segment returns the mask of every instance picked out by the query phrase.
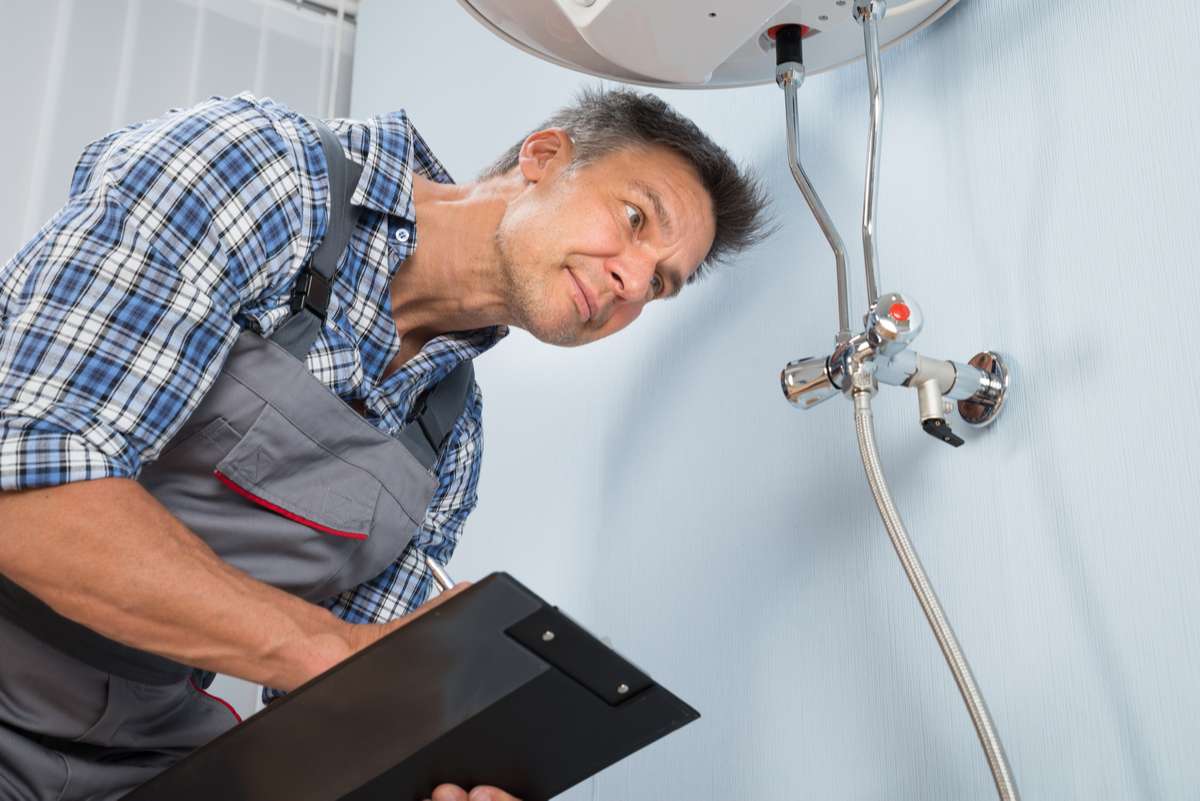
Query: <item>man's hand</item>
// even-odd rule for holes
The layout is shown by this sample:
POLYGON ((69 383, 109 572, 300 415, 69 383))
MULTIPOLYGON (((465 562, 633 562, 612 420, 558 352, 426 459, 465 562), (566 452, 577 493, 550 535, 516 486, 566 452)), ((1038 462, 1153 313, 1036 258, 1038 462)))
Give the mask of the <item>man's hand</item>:
POLYGON ((439 594, 409 614, 385 624, 352 624, 345 634, 352 654, 363 649, 435 608, 471 586, 470 582, 459 582, 452 588, 439 594))
POLYGON ((494 787, 484 786, 475 787, 469 794, 457 785, 443 784, 434 790, 432 799, 426 801, 519 801, 521 800, 494 787))

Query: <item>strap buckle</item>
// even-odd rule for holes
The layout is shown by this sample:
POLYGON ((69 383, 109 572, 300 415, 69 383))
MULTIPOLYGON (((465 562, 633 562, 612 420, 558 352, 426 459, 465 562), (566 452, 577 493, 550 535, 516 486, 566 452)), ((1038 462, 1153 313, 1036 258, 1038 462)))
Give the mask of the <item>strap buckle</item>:
POLYGON ((290 308, 293 315, 307 308, 323 321, 325 321, 332 290, 331 283, 319 274, 314 272, 306 265, 301 271, 294 285, 291 297, 290 308))

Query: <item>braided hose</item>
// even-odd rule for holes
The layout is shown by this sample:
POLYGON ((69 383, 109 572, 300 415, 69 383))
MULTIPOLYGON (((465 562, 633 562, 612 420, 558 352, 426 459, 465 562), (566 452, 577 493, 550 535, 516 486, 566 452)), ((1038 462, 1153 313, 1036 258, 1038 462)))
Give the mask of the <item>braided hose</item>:
POLYGON ((1002 801, 1019 801, 1019 795, 1001 742, 971 670, 909 538, 886 483, 876 446, 870 390, 854 392, 855 420, 860 453, 869 485, 891 541, 952 673, 972 720, 1002 801))

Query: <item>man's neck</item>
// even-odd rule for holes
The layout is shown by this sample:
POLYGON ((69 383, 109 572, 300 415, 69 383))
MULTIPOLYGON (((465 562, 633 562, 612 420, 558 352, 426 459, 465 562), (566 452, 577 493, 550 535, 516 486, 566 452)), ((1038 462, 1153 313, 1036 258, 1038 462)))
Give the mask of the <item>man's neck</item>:
POLYGON ((489 327, 507 322, 508 314, 499 282, 495 232, 507 204, 504 181, 459 185, 441 184, 414 174, 413 198, 417 228, 417 248, 398 268, 390 287, 392 313, 401 342, 401 350, 385 370, 387 376, 414 356, 431 339, 443 333, 489 327))

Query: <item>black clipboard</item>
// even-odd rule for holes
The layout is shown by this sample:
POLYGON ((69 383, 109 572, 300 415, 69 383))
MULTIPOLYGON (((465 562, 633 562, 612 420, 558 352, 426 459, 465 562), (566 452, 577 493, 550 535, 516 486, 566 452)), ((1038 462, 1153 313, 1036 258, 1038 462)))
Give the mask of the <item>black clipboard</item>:
POLYGON ((697 719, 700 714, 506 573, 495 573, 277 701, 123 798, 128 801, 423 801, 440 783, 495 785, 526 801, 546 801, 652 742, 697 719))

